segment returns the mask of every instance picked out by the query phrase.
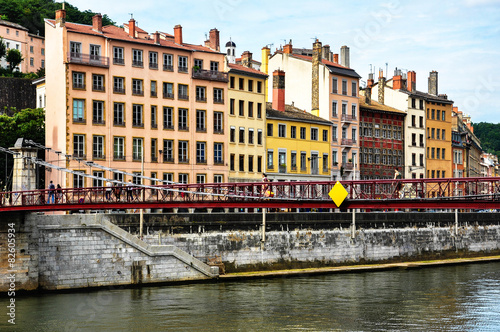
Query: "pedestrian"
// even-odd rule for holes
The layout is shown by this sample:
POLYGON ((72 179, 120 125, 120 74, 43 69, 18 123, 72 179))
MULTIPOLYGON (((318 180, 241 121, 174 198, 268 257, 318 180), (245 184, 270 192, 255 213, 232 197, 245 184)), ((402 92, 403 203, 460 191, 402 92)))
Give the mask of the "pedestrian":
POLYGON ((56 193, 56 202, 62 202, 62 188, 60 184, 57 184, 56 193))
POLYGON ((129 180, 127 184, 127 201, 133 201, 133 184, 131 180, 129 180))
POLYGON ((56 189, 55 185, 54 185, 52 180, 51 180, 48 188, 49 190, 48 200, 47 203, 49 204, 53 204, 55 201, 55 189, 56 189))
POLYGON ((107 201, 109 201, 111 199, 112 187, 112 183, 111 181, 107 181, 106 184, 106 189, 105 196, 107 201))
POLYGON ((401 195, 401 189, 402 185, 400 181, 402 178, 402 176, 398 169, 396 167, 395 172, 394 179, 396 180, 395 189, 395 194, 397 194, 396 198, 397 197, 402 198, 401 195))

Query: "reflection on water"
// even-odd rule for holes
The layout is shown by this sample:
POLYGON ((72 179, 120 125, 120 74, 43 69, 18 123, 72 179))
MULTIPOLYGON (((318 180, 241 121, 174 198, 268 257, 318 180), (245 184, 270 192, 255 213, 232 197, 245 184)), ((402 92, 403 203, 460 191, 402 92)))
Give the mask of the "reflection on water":
MULTIPOLYGON (((424 269, 290 278, 256 280, 240 282, 153 287, 138 289, 114 289, 88 293, 58 294, 17 298, 16 331, 156 331, 160 330, 181 331, 383 331, 392 330, 409 331, 500 331, 500 263, 489 263, 424 269)), ((0 330, 9 327, 5 315, 0 324, 0 330)))

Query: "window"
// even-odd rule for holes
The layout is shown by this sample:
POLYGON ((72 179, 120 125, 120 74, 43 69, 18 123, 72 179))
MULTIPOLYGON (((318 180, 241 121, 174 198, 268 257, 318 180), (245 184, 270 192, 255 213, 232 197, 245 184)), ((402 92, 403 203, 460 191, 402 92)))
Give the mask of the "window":
POLYGON ((239 170, 240 172, 244 172, 245 170, 244 164, 245 162, 245 155, 240 154, 239 157, 239 170))
POLYGON ((104 77, 103 75, 99 75, 93 74, 92 77, 93 84, 92 87, 93 87, 93 91, 105 91, 104 86, 104 77))
POLYGON ((267 167, 268 169, 272 169, 274 168, 273 157, 274 159, 273 154, 273 150, 269 149, 271 150, 268 150, 267 155, 267 167))
POLYGON ((300 139, 306 139, 306 128, 304 127, 300 127, 300 139))
POLYGON ((218 111, 214 112, 214 133, 221 134, 223 133, 223 113, 221 112, 216 112, 218 111))
POLYGON ((207 162, 206 157, 206 142, 197 142, 196 145, 196 162, 199 163, 205 163, 207 162))
POLYGON ((124 144, 125 138, 123 137, 114 137, 113 148, 113 156, 114 160, 123 160, 125 159, 124 152, 124 144))
MULTIPOLYGON (((152 138, 151 141, 151 145, 150 149, 151 155, 151 160, 152 162, 156 162, 158 161, 157 156, 157 150, 158 152, 157 145, 157 140, 156 138, 152 138)), ((153 180, 152 182, 153 186, 155 184, 153 180)))
POLYGON ((84 112, 85 104, 85 100, 81 99, 74 99, 73 102, 73 121, 76 122, 85 122, 85 110, 84 112))
POLYGON ((123 94, 125 93, 124 78, 122 77, 114 77, 114 84, 113 89, 114 93, 119 93, 123 94))
POLYGON ((239 90, 244 90, 244 80, 243 78, 239 78, 239 90))
POLYGON ((105 123, 104 118, 104 102, 102 101, 93 101, 93 124, 103 124, 105 123))
POLYGON ((262 156, 257 156, 257 172, 260 172, 258 173, 262 172, 262 156))
POLYGON ((444 140, 446 140, 445 135, 445 129, 442 129, 442 135, 441 139, 444 140))
POLYGON ((336 94, 337 92, 338 94, 338 82, 337 78, 333 77, 335 78, 332 78, 332 93, 336 94))
POLYGON ((248 83, 248 90, 249 92, 253 92, 253 80, 250 80, 249 78, 248 83))
POLYGON ((352 96, 355 97, 357 96, 357 83, 353 81, 352 84, 352 96))
POLYGON ((263 143, 263 133, 262 129, 258 129, 257 142, 258 145, 262 145, 263 143))
POLYGON ((424 147, 424 136, 425 135, 421 134, 419 136, 419 143, 420 147, 424 147))
POLYGON ((347 80, 344 80, 343 78, 342 83, 342 95, 347 95, 347 80))
POLYGON ((431 128, 431 138, 434 139, 435 137, 435 128, 431 128))
POLYGON ((416 125, 416 116, 414 115, 412 115, 412 126, 415 127, 416 125))
POLYGON ((286 138, 284 137, 286 137, 286 125, 282 124, 278 124, 278 137, 286 138))
POLYGON ((214 88, 213 93, 214 103, 224 104, 223 91, 225 90, 218 88, 214 88))
POLYGON ((414 133, 412 133, 412 146, 416 146, 417 145, 416 142, 416 134, 414 133))
MULTIPOLYGON (((93 180, 92 178, 93 186, 94 187, 103 187, 103 181, 102 179, 98 179, 94 178, 93 180)), ((103 178, 104 176, 104 172, 102 171, 94 171, 93 174, 94 177, 103 178)))
POLYGON ((214 143, 214 164, 219 164, 219 165, 223 164, 223 143, 214 143))
POLYGON ((194 59, 194 66, 200 68, 198 69, 203 69, 203 60, 201 59, 194 59))
POLYGON ((178 72, 188 73, 188 58, 185 56, 178 56, 178 72))
POLYGON ((273 135, 273 125, 272 123, 268 123, 267 126, 267 136, 268 136, 272 137, 273 135))
POLYGON ((323 154, 323 173, 328 172, 329 167, 328 154, 323 154))
POLYGON ((180 84, 178 84, 178 99, 187 100, 189 99, 188 92, 188 85, 180 84))
MULTIPOLYGON (((77 42, 70 42, 70 57, 73 58, 79 58, 81 55, 81 43, 77 42)), ((7 44, 7 48, 9 47, 7 44)))
POLYGON ((215 71, 216 73, 219 69, 219 62, 213 61, 211 61, 210 64, 210 71, 215 71))
POLYGON ((422 154, 419 155, 420 166, 424 166, 424 155, 422 154))
POLYGON ((133 148, 132 155, 134 161, 140 161, 142 160, 143 146, 143 139, 134 137, 132 140, 133 144, 133 148))
POLYGON ((244 116, 244 100, 239 100, 239 116, 244 116))
POLYGON ((318 128, 311 128, 311 140, 317 141, 318 139, 318 128))
POLYGON ((206 175, 204 174, 196 174, 196 182, 197 184, 201 184, 206 183, 206 175))
POLYGON ((257 93, 262 93, 262 83, 261 81, 257 81, 257 93))
POLYGON ((291 128, 290 137, 293 139, 297 138, 296 137, 296 126, 291 126, 290 130, 291 128))
POLYGON ((43 59, 41 59, 41 67, 44 68, 45 68, 45 60, 43 59))
POLYGON ((97 136, 93 136, 93 158, 96 159, 103 159, 105 158, 104 153, 104 136, 96 135, 97 136))
POLYGON ((174 98, 173 87, 173 83, 163 82, 163 97, 165 98, 169 98, 173 99, 174 98))
POLYGON ((250 144, 254 144, 254 131, 251 127, 249 130, 248 128, 248 143, 250 144))
POLYGON ((149 68, 152 69, 158 69, 158 53, 156 52, 151 52, 150 50, 149 55, 149 68))
MULTIPOLYGON (((73 187, 76 188, 84 188, 85 186, 85 181, 83 176, 78 174, 74 174, 73 181, 73 187)), ((77 171, 74 173, 79 173, 84 174, 84 172, 82 171, 77 171)))
POLYGON ((32 57, 30 57, 30 66, 32 66, 33 68, 34 64, 34 58, 32 57))
POLYGON ((82 158, 86 158, 85 153, 85 136, 83 135, 75 134, 73 138, 73 156, 75 157, 82 158))
POLYGON ((435 148, 433 148, 435 147, 431 148, 431 158, 434 159, 435 157, 435 148))
POLYGON ((441 116, 440 117, 441 111, 440 110, 436 110, 436 120, 440 120, 441 116))
POLYGON ((204 110, 196 110, 196 131, 202 132, 206 132, 206 111, 204 110))
POLYGON ((173 125, 174 119, 173 108, 169 107, 163 107, 163 129, 174 129, 174 123, 173 125))
POLYGON ((223 175, 218 174, 214 174, 214 178, 213 182, 216 183, 223 183, 224 178, 223 175))
POLYGON ((424 120, 423 116, 420 116, 419 119, 419 126, 420 128, 424 128, 424 120))
POLYGON ((431 119, 435 119, 435 111, 433 108, 431 111, 431 119))
POLYGON ((178 146, 178 155, 179 163, 185 163, 189 162, 188 155, 188 141, 179 141, 178 146))
POLYGON ((291 151, 290 157, 291 167, 291 171, 296 171, 297 169, 297 155, 296 151, 291 151))
POLYGON ((332 164, 333 166, 337 166, 338 164, 338 157, 337 155, 338 151, 334 149, 333 151, 332 149, 332 164))
POLYGON ((132 94, 141 96, 144 94, 143 89, 143 80, 139 79, 132 79, 132 94))
POLYGON ((124 125, 124 104, 122 103, 114 103, 114 113, 113 117, 114 121, 114 125, 124 125))
POLYGON ((249 155, 248 158, 248 172, 254 172, 254 157, 253 155, 249 155))
POLYGON ((133 104, 132 109, 132 126, 139 127, 143 127, 143 106, 138 104, 133 104))
POLYGON ((183 184, 187 184, 189 180, 189 175, 185 173, 179 173, 178 178, 178 182, 183 184))
POLYGON ((123 65, 124 63, 124 49, 121 47, 113 47, 113 63, 116 64, 123 65))
POLYGON ((414 152, 412 155, 412 166, 416 166, 416 155, 414 152))
POLYGON ((163 162, 174 162, 174 144, 173 140, 163 140, 163 162))
POLYGON ((445 159, 445 150, 447 149, 443 148, 442 151, 442 158, 440 159, 445 159))
POLYGON ((156 129, 157 127, 157 106, 152 105, 151 108, 151 128, 156 129))
POLYGON ((80 72, 73 72, 73 89, 85 89, 85 74, 80 72))
POLYGON ((411 108, 416 108, 416 100, 417 99, 413 98, 411 100, 411 108))
POLYGON ((446 121, 445 111, 442 111, 442 121, 446 121))
POLYGON ((230 115, 234 115, 235 113, 235 99, 230 99, 230 115))
POLYGON ((196 101, 202 102, 206 102, 206 87, 200 86, 196 86, 195 93, 196 91, 196 101))
POLYGON ((337 116, 338 118, 337 107, 337 101, 332 101, 332 117, 336 118, 337 116))
POLYGON ((230 76, 230 88, 233 89, 235 88, 235 78, 234 76, 230 76))
POLYGON ((337 130, 337 126, 332 126, 332 141, 337 142, 338 136, 337 130))
POLYGON ((254 103, 250 101, 248 103, 248 117, 252 117, 254 116, 253 113, 253 107, 254 103))
POLYGON ((157 97, 157 82, 155 81, 151 81, 150 84, 150 91, 151 97, 157 97))
POLYGON ((231 127, 230 130, 230 142, 233 142, 234 144, 235 140, 235 127, 231 127))
MULTIPOLYGON (((323 130, 323 140, 324 142, 328 142, 328 130, 323 130)), ((354 137, 353 138, 354 140, 354 137)))
POLYGON ((188 123, 188 109, 181 109, 181 108, 177 111, 179 112, 178 119, 178 129, 181 130, 189 130, 188 123))
POLYGON ((240 127, 239 130, 239 143, 245 143, 245 129, 244 127, 240 127))
POLYGON ((134 49, 132 51, 132 65, 138 67, 143 67, 143 52, 142 50, 134 49))
POLYGON ((235 156, 236 155, 232 154, 230 156, 230 170, 233 171, 235 170, 235 156))
POLYGON ((300 157, 300 163, 301 171, 306 171, 307 169, 306 152, 302 151, 301 150, 300 157))
POLYGON ((419 109, 423 110, 424 108, 423 100, 419 100, 419 109))
POLYGON ((165 54, 164 52, 163 57, 163 70, 166 71, 173 71, 173 55, 171 54, 165 54))

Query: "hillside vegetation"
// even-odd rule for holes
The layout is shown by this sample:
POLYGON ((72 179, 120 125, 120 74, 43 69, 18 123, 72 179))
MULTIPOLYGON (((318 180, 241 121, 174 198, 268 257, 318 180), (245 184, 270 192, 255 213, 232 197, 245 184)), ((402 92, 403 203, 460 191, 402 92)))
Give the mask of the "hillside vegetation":
POLYGON ((481 146, 484 151, 500 156, 500 124, 497 124, 482 122, 473 124, 474 130, 474 134, 479 138, 481 142, 481 146))

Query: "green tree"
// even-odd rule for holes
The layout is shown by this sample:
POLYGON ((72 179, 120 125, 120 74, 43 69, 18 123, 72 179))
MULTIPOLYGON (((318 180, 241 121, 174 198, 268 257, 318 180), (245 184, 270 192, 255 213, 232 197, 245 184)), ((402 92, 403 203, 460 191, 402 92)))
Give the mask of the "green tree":
POLYGON ((4 57, 5 56, 7 51, 6 46, 4 42, 2 37, 0 37, 0 59, 4 57))
POLYGON ((16 67, 24 60, 20 51, 16 49, 10 49, 7 53, 6 60, 9 64, 9 69, 12 73, 16 67))

